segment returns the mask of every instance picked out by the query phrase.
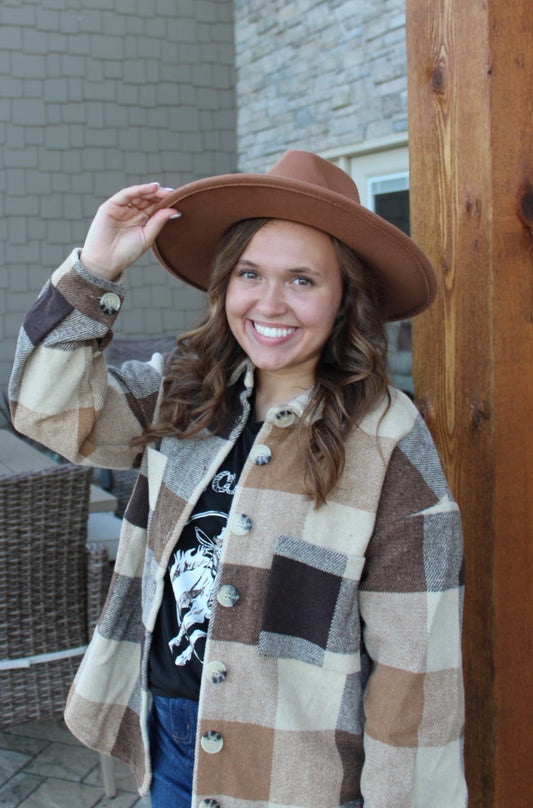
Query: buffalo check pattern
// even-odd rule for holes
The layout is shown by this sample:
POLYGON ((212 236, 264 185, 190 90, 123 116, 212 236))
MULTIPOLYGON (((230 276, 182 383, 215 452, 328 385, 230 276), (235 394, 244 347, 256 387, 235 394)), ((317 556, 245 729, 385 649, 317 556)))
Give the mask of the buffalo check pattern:
MULTIPOLYGON (((216 605, 210 624, 205 661, 222 661, 228 673, 223 681, 202 681, 194 781, 193 807, 252 808, 464 808, 467 800, 462 764, 463 704, 460 637, 464 578, 460 518, 426 426, 407 397, 392 389, 392 405, 372 411, 347 439, 345 470, 325 505, 316 510, 305 494, 296 425, 303 412, 305 395, 283 407, 296 417, 292 425, 271 409, 256 440, 270 449, 271 461, 261 465, 248 458, 236 488, 216 586, 231 585, 240 596, 233 606, 216 605), (220 751, 210 755, 200 743, 202 736, 213 731, 223 739, 220 751), (250 529, 232 531, 232 522, 250 529)), ((106 291, 125 296, 121 286, 101 281, 85 272, 75 251, 52 277, 27 316, 21 330, 9 389, 15 427, 77 463, 120 468, 139 467, 139 476, 125 515, 110 594, 71 691, 66 711, 67 723, 83 743, 126 760, 135 772, 141 794, 148 791, 151 774, 146 725, 150 701, 147 678, 147 661, 167 563, 194 504, 242 429, 248 414, 253 373, 246 363, 235 383, 241 402, 231 434, 186 441, 167 438, 139 455, 129 444, 156 415, 164 368, 163 357, 155 355, 149 363, 129 362, 118 369, 106 367, 102 351, 110 339, 116 313, 101 309, 99 300, 106 291)))

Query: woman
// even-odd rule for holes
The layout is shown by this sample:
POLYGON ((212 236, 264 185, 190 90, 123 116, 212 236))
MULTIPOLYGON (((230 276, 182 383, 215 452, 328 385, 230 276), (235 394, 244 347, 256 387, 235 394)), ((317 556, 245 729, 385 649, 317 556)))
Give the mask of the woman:
POLYGON ((404 234, 360 205, 355 184, 344 172, 309 152, 289 152, 265 175, 214 176, 169 193, 153 184, 125 188, 100 207, 83 246, 59 268, 24 321, 10 387, 15 427, 78 463, 141 469, 126 514, 109 598, 69 697, 65 720, 83 743, 126 760, 135 772, 141 794, 151 790, 152 806, 261 806, 454 808, 467 804, 462 762, 463 715, 460 640, 463 581, 460 520, 426 427, 408 398, 387 386, 385 320, 415 315, 432 302, 435 277, 427 258, 404 234), (107 369, 102 354, 123 299, 121 273, 151 245, 160 262, 172 273, 208 291, 208 309, 201 325, 181 338, 172 356, 107 369))

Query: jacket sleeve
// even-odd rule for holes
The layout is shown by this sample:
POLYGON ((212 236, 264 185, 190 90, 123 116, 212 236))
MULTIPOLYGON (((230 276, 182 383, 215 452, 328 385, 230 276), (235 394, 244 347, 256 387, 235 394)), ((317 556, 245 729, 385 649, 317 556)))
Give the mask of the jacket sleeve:
POLYGON ((111 468, 128 468, 138 463, 139 449, 130 447, 130 442, 153 418, 163 373, 163 357, 156 354, 149 363, 127 362, 119 369, 106 367, 103 350, 112 337, 112 327, 124 298, 124 291, 120 283, 112 283, 88 273, 79 261, 79 253, 76 249, 55 272, 26 316, 20 331, 9 387, 10 404, 14 428, 75 463, 111 468))
POLYGON ((365 727, 365 760, 361 782, 365 808, 463 808, 468 803, 463 768, 464 701, 461 662, 461 630, 464 576, 461 523, 457 506, 449 491, 434 444, 422 419, 418 417, 412 430, 398 444, 391 458, 380 501, 374 532, 368 547, 360 598, 364 645, 369 665, 369 676, 364 695, 365 727))

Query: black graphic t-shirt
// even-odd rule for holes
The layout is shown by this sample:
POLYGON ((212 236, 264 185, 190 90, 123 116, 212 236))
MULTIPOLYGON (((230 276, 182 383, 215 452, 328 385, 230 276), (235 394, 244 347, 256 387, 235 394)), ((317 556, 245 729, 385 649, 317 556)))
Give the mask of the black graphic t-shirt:
POLYGON ((208 623, 213 607, 213 589, 233 495, 240 473, 261 425, 254 420, 252 407, 252 413, 240 437, 200 498, 181 535, 165 576, 163 600, 154 631, 149 663, 149 686, 152 693, 169 698, 181 697, 198 700, 208 623))

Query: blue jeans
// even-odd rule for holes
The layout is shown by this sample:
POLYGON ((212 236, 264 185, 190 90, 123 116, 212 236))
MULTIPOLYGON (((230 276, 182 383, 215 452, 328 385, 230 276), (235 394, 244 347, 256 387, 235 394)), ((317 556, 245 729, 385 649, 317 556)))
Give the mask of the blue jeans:
POLYGON ((153 775, 150 791, 152 808, 191 808, 193 770, 198 708, 198 702, 188 699, 154 696, 148 724, 153 775))

